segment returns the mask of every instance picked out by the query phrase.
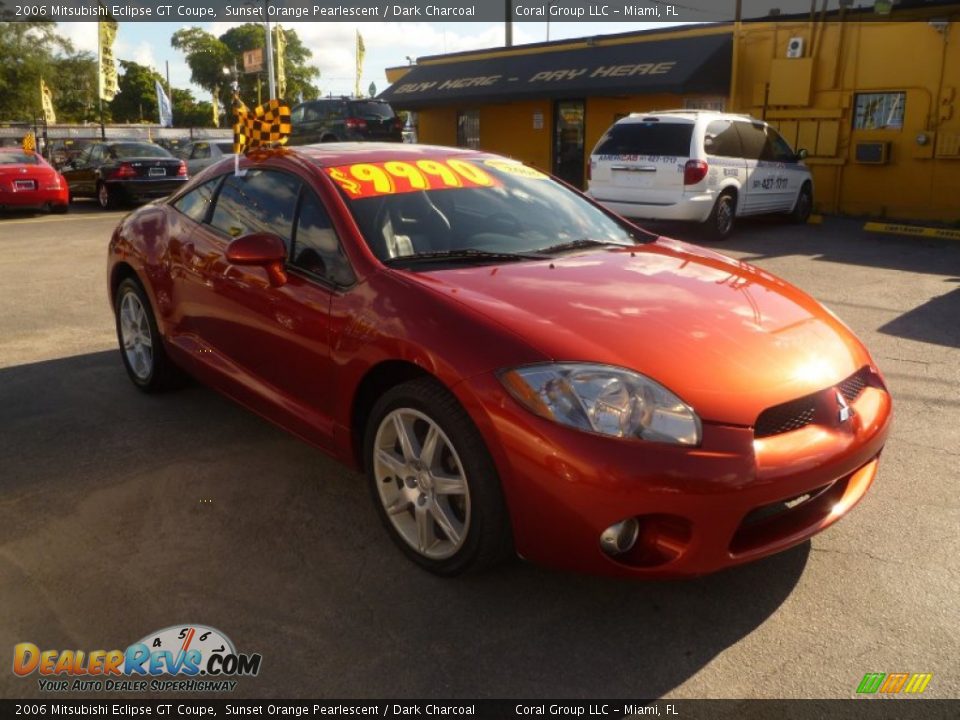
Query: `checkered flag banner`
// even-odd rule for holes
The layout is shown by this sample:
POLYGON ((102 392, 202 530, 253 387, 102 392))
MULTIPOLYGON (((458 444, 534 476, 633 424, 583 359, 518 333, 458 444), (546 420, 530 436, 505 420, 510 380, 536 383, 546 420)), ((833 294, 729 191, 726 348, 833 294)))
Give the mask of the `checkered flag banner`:
POLYGON ((32 153, 36 151, 36 138, 33 132, 28 132, 24 137, 22 143, 22 149, 27 153, 32 153))
POLYGON ((291 117, 290 108, 278 99, 271 99, 267 104, 258 106, 251 112, 239 98, 235 96, 234 101, 235 122, 234 127, 234 151, 239 154, 251 149, 285 144, 291 132, 291 117))

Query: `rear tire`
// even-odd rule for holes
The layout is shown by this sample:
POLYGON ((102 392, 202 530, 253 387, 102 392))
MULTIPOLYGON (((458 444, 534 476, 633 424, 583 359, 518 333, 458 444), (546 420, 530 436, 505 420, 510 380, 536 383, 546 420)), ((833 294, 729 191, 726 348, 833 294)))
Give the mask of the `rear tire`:
POLYGON ((710 240, 724 240, 731 234, 735 224, 736 210, 736 197, 731 191, 724 191, 719 196, 708 218, 703 224, 703 231, 710 240))
POLYGON ((110 189, 109 185, 103 182, 97 182, 96 195, 97 201, 101 209, 108 210, 114 209, 117 207, 116 192, 110 189))
POLYGON ((137 388, 146 393, 160 392, 182 386, 185 377, 167 356, 149 300, 142 286, 136 279, 128 278, 121 282, 116 292, 114 304, 117 334, 124 366, 131 380, 137 388))
POLYGON ((809 183, 804 183, 799 193, 793 209, 788 215, 790 222, 797 224, 805 224, 811 215, 813 203, 812 189, 809 183))
POLYGON ((454 396, 433 378, 423 378, 397 385, 382 396, 371 411, 364 438, 364 462, 372 496, 376 509, 393 542, 414 562, 436 575, 451 576, 494 566, 514 555, 509 519, 496 468, 477 428, 454 396))

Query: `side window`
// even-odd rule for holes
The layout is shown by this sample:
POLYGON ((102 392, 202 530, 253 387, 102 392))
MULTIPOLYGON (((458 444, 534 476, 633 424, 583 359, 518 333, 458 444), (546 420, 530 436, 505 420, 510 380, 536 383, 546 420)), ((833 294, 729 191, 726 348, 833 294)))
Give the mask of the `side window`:
POLYGON ((193 146, 191 154, 191 159, 205 159, 209 158, 211 154, 209 143, 198 143, 193 146))
POLYGON ((785 163, 793 163, 797 161, 795 154, 789 145, 777 131, 768 127, 767 130, 767 142, 762 159, 785 163))
POLYGON ((81 150, 76 159, 75 164, 78 166, 83 167, 89 165, 90 163, 92 152, 94 146, 91 145, 86 147, 81 150))
POLYGON ((742 146, 743 157, 753 160, 757 160, 761 159, 767 139, 763 126, 744 122, 735 122, 734 124, 738 131, 742 146))
POLYGON ((304 189, 291 255, 291 265, 341 286, 351 285, 354 281, 355 277, 323 205, 313 193, 304 189))
POLYGON ((732 121, 726 120, 715 120, 709 124, 706 130, 704 140, 704 147, 707 154, 723 157, 742 158, 743 154, 739 135, 732 121))
POLYGON ((173 205, 177 210, 196 222, 201 223, 205 222, 209 216, 209 210, 220 184, 224 176, 220 176, 199 186, 176 200, 173 205))
POLYGON ((272 233, 282 238, 289 248, 291 239, 297 198, 300 188, 300 181, 291 175, 276 171, 252 169, 242 176, 228 175, 218 197, 210 225, 234 238, 256 232, 272 233))
POLYGON ((104 152, 105 148, 101 145, 94 145, 91 151, 89 160, 90 164, 94 165, 98 164, 102 162, 104 158, 104 152))

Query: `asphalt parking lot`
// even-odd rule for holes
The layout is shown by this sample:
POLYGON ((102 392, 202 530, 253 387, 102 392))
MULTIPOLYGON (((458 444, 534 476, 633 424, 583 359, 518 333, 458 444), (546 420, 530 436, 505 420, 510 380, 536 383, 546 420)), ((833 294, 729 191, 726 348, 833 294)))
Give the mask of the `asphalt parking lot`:
MULTIPOLYGON (((743 223, 732 239, 714 247, 791 280, 836 311, 863 339, 886 375, 895 401, 895 423, 874 488, 848 519, 796 549, 748 566, 692 581, 639 583, 569 575, 517 562, 492 573, 458 580, 438 580, 405 561, 381 529, 362 479, 257 417, 197 384, 160 398, 141 395, 128 381, 121 366, 104 281, 106 242, 120 215, 82 205, 68 216, 18 215, 0 219, 0 651, 26 640, 44 648, 123 648, 152 631, 184 622, 218 627, 243 651, 263 654, 261 675, 240 681, 235 697, 516 697, 520 698, 851 697, 865 672, 933 672, 927 697, 960 696, 960 501, 960 243, 866 234, 857 221, 828 218, 824 224, 798 227, 767 221, 743 223)), ((0 671, 0 697, 39 697, 36 675, 24 680, 0 671)))

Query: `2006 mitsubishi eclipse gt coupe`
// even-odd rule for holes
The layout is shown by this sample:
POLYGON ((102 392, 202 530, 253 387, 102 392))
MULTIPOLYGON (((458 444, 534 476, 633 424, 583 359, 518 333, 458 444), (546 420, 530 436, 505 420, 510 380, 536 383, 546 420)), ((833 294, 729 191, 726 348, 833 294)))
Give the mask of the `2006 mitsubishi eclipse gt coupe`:
POLYGON ((538 170, 488 153, 428 146, 366 143, 321 145, 250 152, 235 171, 231 160, 212 165, 173 196, 134 211, 115 229, 109 247, 108 280, 123 361, 134 385, 148 392, 174 387, 185 371, 365 474, 375 503, 389 535, 410 559, 443 576, 490 565, 516 554, 532 561, 579 571, 639 577, 693 576, 756 559, 796 545, 840 519, 862 498, 874 479, 891 420, 891 397, 869 352, 837 317, 798 289, 758 268, 689 244, 649 234, 538 170))

